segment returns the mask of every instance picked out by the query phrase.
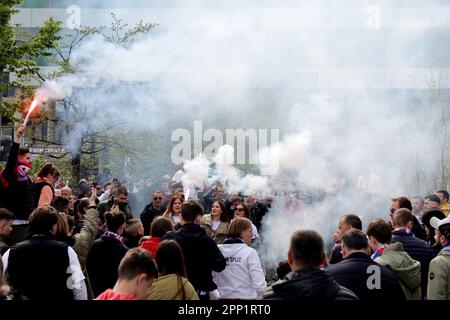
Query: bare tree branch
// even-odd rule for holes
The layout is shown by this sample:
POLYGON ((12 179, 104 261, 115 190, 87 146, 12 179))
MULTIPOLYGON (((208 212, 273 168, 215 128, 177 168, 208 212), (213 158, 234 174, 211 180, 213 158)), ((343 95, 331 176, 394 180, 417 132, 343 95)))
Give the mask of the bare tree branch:
POLYGON ((48 155, 49 157, 55 159, 59 159, 63 158, 71 153, 67 152, 62 155, 54 156, 56 155, 48 155))

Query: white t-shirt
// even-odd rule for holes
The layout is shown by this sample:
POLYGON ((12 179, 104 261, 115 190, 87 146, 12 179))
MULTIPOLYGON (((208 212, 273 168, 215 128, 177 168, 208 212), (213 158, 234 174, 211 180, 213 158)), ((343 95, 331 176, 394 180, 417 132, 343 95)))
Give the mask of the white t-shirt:
POLYGON ((181 218, 180 215, 172 215, 172 219, 174 223, 175 224, 179 223, 181 218))
POLYGON ((215 231, 217 230, 221 222, 220 220, 212 220, 212 230, 215 231))

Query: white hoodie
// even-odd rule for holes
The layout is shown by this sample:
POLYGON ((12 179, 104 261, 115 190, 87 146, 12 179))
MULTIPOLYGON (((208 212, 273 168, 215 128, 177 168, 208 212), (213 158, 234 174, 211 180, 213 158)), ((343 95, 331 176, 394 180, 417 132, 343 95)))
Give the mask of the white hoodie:
POLYGON ((242 241, 238 243, 220 244, 218 246, 227 261, 225 269, 221 273, 213 272, 213 278, 218 288, 221 299, 248 299, 253 300, 257 298, 258 294, 266 288, 267 284, 265 280, 265 276, 261 266, 260 260, 256 250, 250 247, 242 241))

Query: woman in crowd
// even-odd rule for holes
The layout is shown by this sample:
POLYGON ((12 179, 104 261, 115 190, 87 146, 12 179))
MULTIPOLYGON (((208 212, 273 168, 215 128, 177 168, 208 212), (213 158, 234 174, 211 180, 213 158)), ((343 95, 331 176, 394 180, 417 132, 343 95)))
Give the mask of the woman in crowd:
POLYGON ((228 219, 227 211, 225 205, 219 201, 215 201, 212 206, 211 213, 204 215, 201 219, 200 224, 205 230, 208 235, 214 239, 217 244, 222 243, 225 239, 229 224, 228 219))
POLYGON ((149 290, 147 295, 146 300, 199 300, 197 293, 187 278, 184 256, 181 248, 175 240, 163 240, 160 244, 157 250, 156 257, 156 261, 159 272, 159 276, 157 280, 149 290))
POLYGON ((177 225, 179 225, 181 217, 181 206, 184 201, 184 199, 180 196, 173 196, 169 202, 169 204, 166 210, 162 216, 170 220, 175 227, 175 229, 177 225))
POLYGON ((58 180, 60 176, 60 174, 56 168, 52 164, 48 163, 40 170, 36 178, 33 183, 34 203, 34 207, 40 207, 48 205, 51 205, 52 201, 54 197, 54 186, 58 180))
MULTIPOLYGON (((234 216, 238 218, 245 218, 250 219, 250 212, 248 207, 244 204, 240 204, 242 203, 238 204, 237 205, 234 210, 234 216)), ((259 239, 259 235, 256 227, 252 222, 252 241, 259 239)))
POLYGON ((255 249, 249 246, 252 240, 252 224, 250 220, 245 218, 236 218, 231 221, 226 240, 219 247, 227 262, 226 269, 219 273, 213 272, 213 278, 218 288, 220 299, 256 299, 259 294, 265 289, 267 285, 258 254, 255 249))

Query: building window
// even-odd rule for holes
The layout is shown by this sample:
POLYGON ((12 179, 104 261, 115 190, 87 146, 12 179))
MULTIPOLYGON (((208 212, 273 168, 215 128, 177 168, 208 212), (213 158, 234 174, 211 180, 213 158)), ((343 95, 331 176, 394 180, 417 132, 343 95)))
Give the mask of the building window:
POLYGON ((17 6, 24 8, 65 8, 72 4, 77 4, 77 1, 71 0, 24 0, 24 2, 17 6))

